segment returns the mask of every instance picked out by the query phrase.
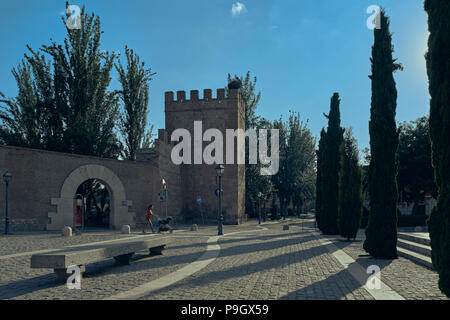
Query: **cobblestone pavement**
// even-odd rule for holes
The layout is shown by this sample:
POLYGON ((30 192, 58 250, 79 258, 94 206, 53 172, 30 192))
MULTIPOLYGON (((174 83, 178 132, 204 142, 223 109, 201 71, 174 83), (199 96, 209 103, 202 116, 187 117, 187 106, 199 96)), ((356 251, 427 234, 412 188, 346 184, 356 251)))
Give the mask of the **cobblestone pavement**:
POLYGON ((76 245, 85 243, 103 241, 123 238, 127 237, 118 232, 101 233, 95 232, 87 232, 80 235, 75 235, 72 237, 62 237, 59 233, 37 234, 17 234, 5 236, 4 235, 0 236, 0 256, 4 256, 6 255, 43 250, 52 249, 57 249, 72 245, 76 245))
MULTIPOLYGON (((335 245, 353 258, 365 268, 376 263, 381 267, 382 281, 406 299, 445 299, 437 287, 437 274, 402 258, 392 261, 381 261, 358 257, 363 254, 362 241, 350 243, 322 237, 313 229, 312 223, 307 221, 301 224, 299 219, 292 219, 284 222, 264 224, 260 229, 254 221, 240 226, 224 226, 224 237, 219 238, 220 251, 218 257, 205 267, 180 281, 146 295, 141 299, 191 299, 198 300, 259 299, 344 299, 373 300, 372 296, 353 277, 332 254, 329 247, 322 244, 323 239, 330 239, 335 245), (287 223, 291 228, 285 232, 281 227, 287 223)), ((81 290, 69 290, 65 284, 58 284, 52 269, 30 269, 30 251, 62 248, 66 246, 94 242, 116 240, 126 237, 119 233, 109 232, 99 232, 64 238, 56 234, 34 234, 0 237, 0 299, 103 299, 132 289, 181 269, 202 257, 207 248, 207 240, 218 232, 215 227, 202 227, 196 233, 185 229, 173 234, 175 241, 165 250, 163 255, 151 257, 138 253, 130 266, 118 266, 111 260, 87 265, 81 284, 81 290), (19 252, 24 255, 12 257, 4 257, 19 252)))
POLYGON ((364 257, 367 253, 363 249, 363 244, 365 237, 364 232, 360 231, 357 238, 357 242, 353 242, 348 244, 341 240, 334 240, 334 244, 340 248, 358 262, 365 269, 371 265, 376 265, 380 267, 381 271, 381 280, 406 299, 411 300, 450 300, 441 293, 438 287, 438 273, 429 269, 414 263, 411 261, 402 257, 394 260, 383 260, 364 257))

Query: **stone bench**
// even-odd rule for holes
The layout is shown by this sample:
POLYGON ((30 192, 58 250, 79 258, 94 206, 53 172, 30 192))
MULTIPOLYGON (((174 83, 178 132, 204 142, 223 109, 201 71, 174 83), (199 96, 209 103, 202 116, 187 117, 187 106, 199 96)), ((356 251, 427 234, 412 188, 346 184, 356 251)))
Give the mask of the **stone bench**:
POLYGON ((88 245, 40 254, 34 254, 31 258, 31 268, 49 268, 54 269, 59 281, 66 281, 70 274, 67 273, 67 269, 71 266, 76 266, 80 267, 81 272, 85 272, 85 265, 91 263, 98 262, 109 259, 114 258, 117 264, 129 264, 134 253, 145 250, 149 250, 150 255, 160 255, 167 244, 168 244, 174 239, 169 236, 158 235, 148 239, 138 240, 134 239, 130 240, 96 245, 88 245))

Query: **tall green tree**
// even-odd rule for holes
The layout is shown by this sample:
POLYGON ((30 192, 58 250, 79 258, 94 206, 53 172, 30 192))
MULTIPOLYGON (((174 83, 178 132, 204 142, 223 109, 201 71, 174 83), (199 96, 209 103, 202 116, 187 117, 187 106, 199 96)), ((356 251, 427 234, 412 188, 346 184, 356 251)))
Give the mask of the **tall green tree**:
POLYGON ((300 117, 300 113, 291 111, 288 122, 289 133, 287 155, 288 168, 292 172, 288 177, 288 183, 290 188, 290 192, 288 198, 297 212, 300 212, 303 205, 308 200, 313 200, 316 180, 314 166, 316 161, 315 140, 307 126, 309 121, 303 122, 300 117))
POLYGON ((355 239, 360 226, 362 211, 362 180, 361 169, 359 163, 359 152, 356 140, 352 135, 352 130, 350 128, 345 130, 345 135, 340 147, 340 158, 339 187, 339 199, 338 222, 340 234, 348 240, 355 239))
POLYGON ((428 117, 421 117, 414 121, 408 123, 404 122, 399 125, 399 141, 398 154, 399 166, 397 179, 398 187, 400 194, 400 201, 415 202, 423 201, 425 195, 428 191, 435 195, 437 194, 437 188, 434 179, 434 171, 432 166, 431 153, 431 143, 429 133, 429 124, 428 117))
POLYGON ((339 148, 343 140, 343 130, 340 124, 340 101, 338 93, 334 93, 331 99, 329 114, 324 116, 328 119, 328 125, 325 142, 326 146, 323 159, 323 179, 326 183, 323 184, 322 199, 321 221, 322 231, 324 234, 335 235, 339 234, 338 221, 338 191, 340 155, 339 148))
POLYGON ((122 89, 118 92, 123 104, 123 108, 120 119, 120 131, 125 142, 124 157, 129 160, 136 160, 136 153, 138 149, 149 146, 152 134, 152 126, 147 130, 147 125, 149 94, 149 83, 153 78, 156 73, 152 73, 150 68, 145 68, 144 62, 141 63, 139 56, 126 46, 125 51, 127 63, 125 70, 120 61, 115 65, 119 75, 119 79, 122 89))
POLYGON ((13 71, 19 90, 18 96, 14 99, 6 99, 4 95, 0 102, 4 103, 0 116, 4 125, 0 132, 1 141, 8 144, 103 157, 117 158, 120 152, 120 145, 116 136, 115 125, 118 115, 118 98, 114 92, 107 90, 110 84, 115 55, 100 49, 101 29, 100 18, 86 13, 84 6, 81 12, 81 29, 68 29, 63 18, 62 20, 67 32, 67 37, 62 45, 53 42, 36 51, 27 46, 29 51, 21 65, 13 71))
POLYGON ((449 22, 450 10, 450 2, 445 0, 425 0, 425 9, 428 14, 428 26, 430 34, 428 45, 429 49, 426 58, 429 81, 429 90, 431 98, 430 107, 430 135, 432 143, 432 158, 438 193, 437 205, 432 212, 428 223, 431 241, 433 265, 439 274, 439 289, 450 298, 450 171, 448 167, 450 162, 450 34, 450 26, 449 22))
MULTIPOLYGON (((0 103, 3 103, 0 107, 0 117, 2 124, 0 127, 0 144, 44 149, 48 147, 51 137, 47 136, 49 132, 48 128, 51 126, 47 123, 49 109, 53 106, 46 106, 43 101, 48 99, 45 92, 41 93, 38 91, 49 88, 45 85, 37 86, 36 83, 40 81, 35 80, 32 66, 28 61, 24 60, 18 67, 12 70, 18 89, 18 93, 16 98, 7 99, 5 95, 0 92, 0 103)), ((59 136, 60 141, 62 136, 59 136)))
MULTIPOLYGON (((240 93, 245 105, 245 124, 246 130, 250 128, 254 129, 258 126, 260 118, 256 113, 257 108, 261 97, 261 92, 256 90, 256 86, 257 80, 256 76, 252 78, 250 70, 248 71, 245 76, 239 76, 235 75, 233 79, 229 73, 227 76, 227 82, 229 83, 236 78, 240 80, 242 85, 240 89, 240 93)), ((228 87, 226 87, 226 91, 228 95, 228 87)))
MULTIPOLYGON (((279 169, 277 174, 271 177, 272 182, 274 189, 274 194, 278 197, 280 209, 280 214, 284 216, 285 208, 285 204, 288 200, 291 191, 289 187, 289 179, 290 181, 289 173, 288 156, 287 158, 288 150, 288 137, 289 133, 288 124, 284 121, 282 116, 280 116, 280 119, 273 122, 273 128, 279 131, 279 169)), ((278 218, 278 209, 277 207, 276 212, 278 218)))
POLYGON ((307 126, 308 122, 303 122, 300 117, 300 113, 290 111, 289 120, 285 121, 281 118, 274 122, 274 128, 279 130, 280 142, 280 165, 278 174, 272 177, 272 181, 279 198, 281 211, 284 217, 287 210, 287 206, 291 203, 298 212, 307 200, 313 200, 316 180, 314 166, 316 161, 315 140, 307 126))
POLYGON ((325 146, 326 136, 326 132, 323 127, 320 134, 320 139, 318 144, 317 157, 317 165, 316 188, 316 199, 315 212, 317 227, 322 231, 321 215, 323 203, 322 198, 324 182, 323 179, 323 173, 324 157, 326 145, 325 146))
MULTIPOLYGON (((256 89, 257 78, 251 76, 251 72, 249 70, 245 76, 235 76, 233 79, 229 73, 227 79, 228 83, 235 79, 239 79, 242 85, 240 89, 240 93, 245 107, 245 128, 257 130, 262 129, 271 129, 271 123, 267 120, 257 115, 256 112, 261 96, 261 92, 256 89)), ((272 184, 269 176, 262 176, 260 173, 261 167, 261 163, 253 164, 249 164, 249 144, 246 142, 246 154, 245 177, 246 190, 245 195, 245 202, 246 212, 251 216, 255 216, 257 213, 259 199, 258 194, 261 193, 264 198, 270 195, 272 191, 272 184)), ((226 93, 228 96, 228 87, 226 87, 226 93)))
POLYGON ((389 20, 383 8, 380 13, 380 29, 374 29, 375 40, 372 49, 372 75, 368 77, 372 80, 371 116, 369 125, 371 156, 369 170, 369 180, 370 212, 364 245, 364 249, 375 258, 388 259, 397 258, 397 204, 398 194, 396 178, 397 174, 397 162, 398 134, 395 121, 397 93, 393 73, 402 67, 392 58, 393 53, 392 38, 389 28, 389 20))

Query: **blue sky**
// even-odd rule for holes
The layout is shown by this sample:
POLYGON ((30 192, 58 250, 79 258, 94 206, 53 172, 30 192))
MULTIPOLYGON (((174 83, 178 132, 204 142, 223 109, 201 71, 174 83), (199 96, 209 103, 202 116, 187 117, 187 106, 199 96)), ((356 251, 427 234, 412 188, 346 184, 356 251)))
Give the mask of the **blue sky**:
MULTIPOLYGON (((427 114, 429 109, 428 83, 424 56, 427 46, 427 16, 423 9, 423 1, 399 0, 238 0, 169 0, 163 1, 145 0, 87 0, 69 2, 79 6, 86 5, 87 12, 93 12, 101 17, 103 32, 102 49, 124 53, 125 44, 134 49, 156 74, 150 90, 150 121, 158 128, 164 128, 164 91, 214 89, 225 86, 227 73, 242 75, 248 70, 258 77, 257 88, 263 92, 257 113, 271 120, 276 119, 292 110, 299 111, 304 120, 309 119, 309 127, 316 137, 327 123, 323 115, 329 108, 330 98, 335 91, 341 95, 341 117, 343 126, 352 126, 361 150, 369 145, 368 125, 370 108, 370 57, 374 34, 365 26, 369 15, 365 10, 371 5, 384 6, 390 18, 395 54, 406 70, 395 74, 398 92, 397 121, 410 121, 427 114)), ((0 90, 8 96, 15 96, 17 90, 10 70, 22 59, 27 44, 36 49, 53 39, 61 43, 66 35, 61 20, 61 13, 65 7, 64 0, 12 1, 2 0, 0 15, 0 90)), ((112 88, 117 87, 117 81, 113 80, 112 88)))

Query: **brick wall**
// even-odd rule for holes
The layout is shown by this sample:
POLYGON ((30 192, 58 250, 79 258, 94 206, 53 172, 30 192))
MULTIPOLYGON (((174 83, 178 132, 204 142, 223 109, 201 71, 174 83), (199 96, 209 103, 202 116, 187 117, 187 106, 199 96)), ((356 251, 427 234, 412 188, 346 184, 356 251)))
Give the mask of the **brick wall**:
MULTIPOLYGON (((23 148, 0 146, 0 173, 3 174, 7 169, 13 176, 9 186, 9 205, 10 231, 44 230, 49 222, 49 212, 56 212, 56 206, 52 204, 51 199, 60 197, 62 185, 71 172, 84 165, 98 165, 106 167, 116 174, 122 183, 126 192, 126 199, 118 199, 131 201, 127 211, 136 213, 136 221, 143 219, 148 204, 152 203, 156 205, 159 201, 158 194, 160 187, 160 179, 162 175, 168 175, 171 183, 174 200, 179 198, 179 179, 171 178, 177 176, 178 169, 167 166, 163 168, 148 163, 114 160, 54 152, 23 148)), ((5 202, 5 185, 2 180, 0 184, 0 220, 4 226, 5 202)), ((175 200, 169 204, 170 214, 176 216, 181 213, 181 203, 175 200)))
MULTIPOLYGON (((192 141, 192 161, 194 161, 194 121, 202 121, 202 133, 211 128, 220 130, 224 138, 224 148, 226 148, 225 138, 226 129, 245 129, 245 119, 244 106, 238 90, 230 90, 230 97, 225 97, 225 89, 218 89, 215 99, 212 95, 212 90, 206 88, 203 93, 203 99, 200 99, 198 91, 194 90, 190 92, 190 99, 187 99, 185 91, 177 91, 176 100, 173 92, 166 92, 165 99, 166 128, 169 138, 176 129, 186 129, 191 133, 192 141)), ((181 177, 185 207, 195 210, 199 209, 196 199, 199 195, 202 199, 202 209, 206 216, 213 218, 217 217, 217 208, 218 202, 214 192, 216 188, 216 180, 215 165, 197 164, 182 164, 181 169, 181 177)), ((225 223, 234 224, 241 222, 244 214, 245 180, 245 174, 244 165, 231 164, 225 164, 225 170, 223 178, 223 208, 225 223)), ((207 145, 211 142, 203 142, 202 151, 207 145)), ((237 145, 235 145, 234 152, 236 156, 237 145)))

